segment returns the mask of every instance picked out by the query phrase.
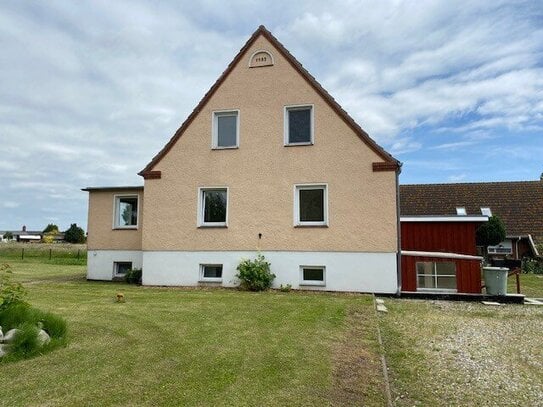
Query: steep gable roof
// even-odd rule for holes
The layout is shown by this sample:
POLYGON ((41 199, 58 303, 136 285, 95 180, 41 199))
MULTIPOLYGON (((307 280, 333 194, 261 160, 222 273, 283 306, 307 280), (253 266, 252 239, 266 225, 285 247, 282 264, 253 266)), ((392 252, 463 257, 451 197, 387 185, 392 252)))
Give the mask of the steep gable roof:
POLYGON ((348 114, 335 100, 296 59, 262 24, 252 35, 225 70, 210 89, 204 96, 189 116, 164 147, 138 175, 142 176, 146 179, 161 178, 160 171, 153 171, 153 169, 170 150, 225 80, 245 54, 250 47, 261 35, 267 39, 288 62, 312 87, 327 103, 338 115, 384 162, 373 162, 373 171, 399 171, 401 167, 401 163, 389 154, 372 139, 348 114))
POLYGON ((507 236, 525 236, 529 234, 539 243, 543 243, 543 181, 520 181, 518 182, 493 182, 471 183, 435 184, 400 185, 400 210, 401 216, 414 215, 456 215, 456 207, 461 206, 466 208, 467 215, 481 215, 481 207, 489 207, 493 215, 497 215, 505 223, 507 236))

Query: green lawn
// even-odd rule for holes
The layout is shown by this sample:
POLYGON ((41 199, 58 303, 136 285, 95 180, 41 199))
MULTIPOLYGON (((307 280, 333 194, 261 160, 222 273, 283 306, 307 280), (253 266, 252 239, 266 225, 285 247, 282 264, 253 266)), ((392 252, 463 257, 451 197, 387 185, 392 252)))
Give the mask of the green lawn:
MULTIPOLYGON (((539 274, 520 274, 520 283, 521 293, 528 297, 535 298, 543 298, 543 275, 539 274)), ((510 276, 508 279, 508 293, 516 293, 516 280, 514 276, 510 276)))
POLYGON ((69 346, 34 359, 0 365, 0 399, 2 405, 239 405, 384 405, 383 379, 376 336, 377 322, 371 296, 355 295, 268 292, 259 294, 220 289, 198 290, 141 287, 112 283, 86 282, 84 266, 45 264, 9 260, 16 277, 27 287, 31 305, 62 315, 69 323, 69 346), (114 297, 119 290, 124 293, 127 303, 114 303, 114 297))
POLYGON ((385 299, 389 314, 379 316, 390 376, 393 400, 396 406, 543 406, 543 307, 523 305, 486 306, 478 303, 385 299))

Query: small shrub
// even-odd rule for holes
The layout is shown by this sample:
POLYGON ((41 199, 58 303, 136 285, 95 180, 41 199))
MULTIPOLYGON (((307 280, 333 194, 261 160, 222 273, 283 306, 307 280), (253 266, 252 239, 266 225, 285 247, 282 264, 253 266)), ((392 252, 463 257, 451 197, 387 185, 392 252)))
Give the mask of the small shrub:
POLYGON ((543 262, 533 259, 525 258, 522 262, 522 271, 523 273, 532 274, 543 274, 543 262))
POLYGON ((130 269, 132 270, 128 270, 125 276, 125 281, 130 284, 141 284, 142 282, 142 269, 130 269))
POLYGON ((26 322, 18 327, 19 331, 15 336, 13 340, 9 345, 10 356, 15 359, 26 358, 34 355, 38 353, 41 347, 38 338, 38 333, 39 331, 37 327, 31 323, 26 322))
POLYGON ((280 287, 280 291, 283 292, 290 292, 292 289, 292 285, 290 284, 286 284, 284 287, 281 283, 280 287))
POLYGON ((66 337, 67 331, 67 324, 65 320, 61 317, 52 313, 48 312, 38 311, 39 321, 43 323, 43 329, 49 334, 51 338, 61 339, 66 337))
POLYGON ((255 260, 246 259, 241 261, 237 268, 238 274, 235 276, 241 280, 241 288, 244 289, 254 291, 261 291, 270 288, 272 283, 276 276, 270 272, 270 263, 266 261, 264 256, 262 254, 258 254, 255 260))
POLYGON ((4 309, 14 304, 23 302, 26 295, 26 291, 20 283, 12 281, 12 272, 11 268, 8 264, 4 264, 0 266, 0 310, 4 309))
POLYGON ((5 308, 0 311, 0 324, 3 328, 4 332, 14 328, 18 328, 22 324, 26 322, 37 323, 39 320, 37 316, 37 310, 31 308, 28 304, 24 303, 17 303, 5 308))

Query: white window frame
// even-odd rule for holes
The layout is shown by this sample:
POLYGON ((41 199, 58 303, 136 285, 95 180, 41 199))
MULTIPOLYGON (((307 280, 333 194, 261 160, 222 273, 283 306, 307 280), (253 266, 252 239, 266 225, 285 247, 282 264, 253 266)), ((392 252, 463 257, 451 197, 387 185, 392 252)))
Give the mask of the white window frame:
POLYGON ((216 282, 218 283, 223 281, 222 275, 223 277, 224 273, 224 266, 223 264, 215 263, 201 263, 199 266, 199 281, 202 282, 216 282), (204 268, 209 266, 214 267, 220 266, 222 268, 221 277, 219 278, 208 277, 204 277, 204 268))
POLYGON ((320 265, 301 265, 299 266, 300 274, 300 285, 303 286, 326 286, 326 266, 320 265), (304 269, 319 269, 323 271, 323 279, 322 281, 314 280, 304 280, 304 269))
POLYGON ((481 210, 481 214, 485 216, 491 217, 492 216, 492 212, 490 207, 481 207, 480 210, 481 210))
POLYGON ((457 206, 459 207, 456 207, 456 214, 459 216, 467 216, 467 212, 465 207, 461 206, 457 206))
POLYGON ((197 226, 200 228, 214 228, 212 227, 224 228, 228 227, 229 200, 230 195, 229 192, 229 188, 225 186, 216 186, 212 187, 198 187, 198 203, 197 226), (226 190, 226 211, 225 222, 204 222, 204 211, 205 207, 204 202, 204 192, 215 190, 226 190))
POLYGON ((138 229, 139 225, 141 200, 139 194, 114 194, 113 205, 113 229, 138 229), (120 225, 118 221, 119 219, 119 207, 121 198, 137 198, 137 214, 136 225, 120 225))
POLYGON ((314 114, 315 108, 313 104, 300 104, 298 105, 288 105, 284 106, 284 146, 306 146, 314 144, 314 114), (289 116, 288 114, 289 110, 301 110, 304 108, 310 108, 310 142, 305 142, 289 143, 289 116))
POLYGON ((313 183, 309 184, 295 184, 294 187, 294 226, 297 227, 328 226, 329 215, 328 212, 328 184, 324 183, 313 183), (307 189, 323 189, 324 191, 323 197, 324 201, 324 221, 300 221, 300 196, 299 191, 307 189))
POLYGON ((231 149, 235 149, 239 148, 240 130, 240 109, 226 109, 224 110, 218 110, 212 111, 212 149, 217 150, 231 149), (236 116, 237 119, 236 124, 236 144, 233 146, 218 146, 218 116, 236 116))
POLYGON ((133 262, 129 261, 114 261, 113 264, 113 276, 114 278, 123 277, 127 274, 125 273, 123 274, 118 272, 120 262, 121 263, 126 263, 130 264, 130 269, 133 269, 133 262))
POLYGON ((417 291, 446 292, 450 292, 452 293, 457 292, 457 289, 437 288, 437 281, 438 277, 453 277, 453 275, 437 275, 437 271, 436 269, 438 263, 453 263, 455 266, 455 272, 454 276, 456 285, 458 286, 457 265, 455 261, 448 262, 424 261, 416 261, 415 264, 415 268, 417 287, 417 291), (433 268, 434 274, 430 276, 434 279, 435 288, 419 287, 419 281, 418 283, 419 276, 429 276, 426 274, 419 274, 417 264, 419 263, 433 263, 433 268))

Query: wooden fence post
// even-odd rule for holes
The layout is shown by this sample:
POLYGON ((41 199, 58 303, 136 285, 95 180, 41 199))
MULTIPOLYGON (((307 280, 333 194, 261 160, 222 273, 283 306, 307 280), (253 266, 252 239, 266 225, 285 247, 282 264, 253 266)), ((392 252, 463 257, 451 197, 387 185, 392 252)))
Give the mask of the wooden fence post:
POLYGON ((50 249, 49 252, 49 260, 51 260, 52 256, 52 249, 50 249))
POLYGON ((24 248, 22 248, 22 250, 21 259, 24 260, 24 248))

